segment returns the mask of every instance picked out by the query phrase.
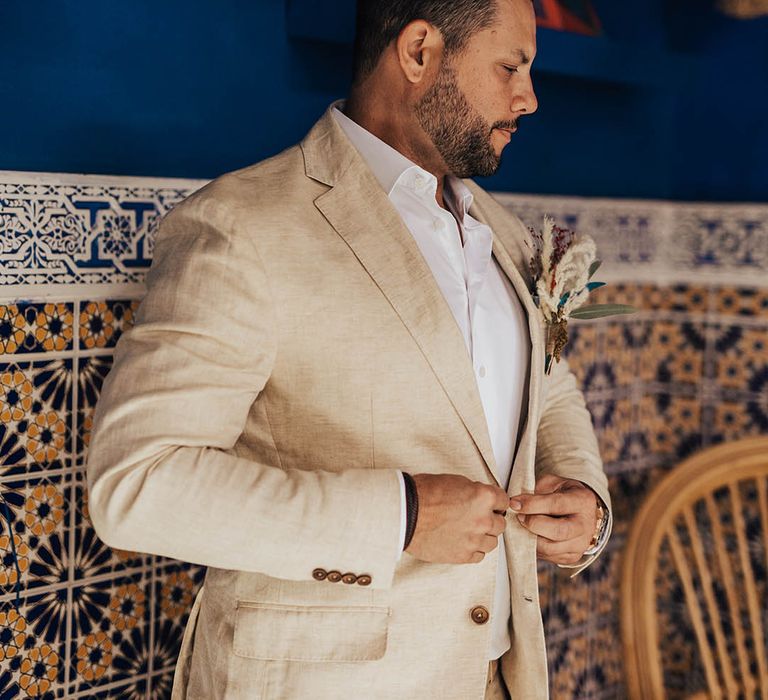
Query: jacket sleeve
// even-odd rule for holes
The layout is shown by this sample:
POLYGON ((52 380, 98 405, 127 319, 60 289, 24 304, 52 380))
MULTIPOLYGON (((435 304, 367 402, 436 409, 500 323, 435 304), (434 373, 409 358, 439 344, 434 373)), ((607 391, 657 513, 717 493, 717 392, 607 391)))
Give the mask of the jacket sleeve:
MULTIPOLYGON (((276 312, 266 272, 256 248, 257 231, 235 226, 233 211, 210 196, 195 196, 168 215, 159 228, 146 294, 139 308, 136 325, 121 338, 97 406, 87 466, 91 518, 99 536, 112 547, 161 555, 219 568, 256 572, 284 579, 309 580, 315 567, 370 574, 373 588, 390 586, 399 553, 400 491, 398 471, 345 467, 336 472, 307 469, 287 470, 247 458, 236 446, 252 407, 268 381, 278 349, 275 330, 276 312)), ((272 443, 264 451, 276 451, 272 443)))
POLYGON ((536 466, 536 477, 551 474, 566 479, 578 480, 590 487, 603 502, 608 511, 607 529, 598 551, 574 565, 559 565, 563 568, 573 568, 576 575, 592 563, 603 550, 608 539, 612 525, 612 512, 607 480, 604 471, 590 415, 573 373, 569 369, 566 360, 553 364, 551 375, 545 378, 545 397, 537 435, 536 466))

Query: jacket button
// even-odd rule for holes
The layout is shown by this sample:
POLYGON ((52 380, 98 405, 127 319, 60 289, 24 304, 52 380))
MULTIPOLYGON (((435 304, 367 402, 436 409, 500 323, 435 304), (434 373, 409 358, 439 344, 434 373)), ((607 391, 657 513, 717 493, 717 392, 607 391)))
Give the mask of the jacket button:
POLYGON ((473 622, 479 625, 482 625, 488 622, 490 616, 488 610, 483 606, 475 606, 470 612, 470 616, 473 622))
POLYGON ((361 575, 357 577, 357 584, 361 586, 366 586, 370 585, 372 581, 372 577, 368 575, 361 575))
POLYGON ((338 571, 334 571, 327 572, 327 580, 334 583, 338 582, 342 580, 342 574, 338 571))
POLYGON ((347 573, 342 576, 342 582, 349 585, 357 582, 357 576, 352 573, 347 573))
POLYGON ((324 581, 328 574, 324 569, 320 568, 315 568, 312 573, 313 578, 318 581, 324 581))

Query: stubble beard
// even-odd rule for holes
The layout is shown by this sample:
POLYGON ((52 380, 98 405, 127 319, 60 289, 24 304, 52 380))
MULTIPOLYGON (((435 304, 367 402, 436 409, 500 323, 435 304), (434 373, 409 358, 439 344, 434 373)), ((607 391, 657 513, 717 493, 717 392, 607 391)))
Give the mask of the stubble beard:
POLYGON ((455 73, 450 65, 444 64, 435 82, 415 106, 415 115, 422 128, 430 138, 451 172, 458 178, 487 177, 497 173, 501 163, 501 155, 496 155, 491 142, 491 132, 494 127, 512 128, 515 124, 511 122, 490 126, 485 120, 470 104, 458 85, 455 73))

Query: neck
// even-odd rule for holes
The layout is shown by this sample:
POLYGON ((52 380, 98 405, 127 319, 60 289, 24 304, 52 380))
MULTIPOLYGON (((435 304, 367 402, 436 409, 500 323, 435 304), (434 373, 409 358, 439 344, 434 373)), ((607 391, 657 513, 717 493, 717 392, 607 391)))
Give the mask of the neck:
POLYGON ((361 88, 353 89, 343 108, 344 114, 362 127, 410 160, 435 176, 437 180, 436 200, 439 206, 446 208, 444 198, 445 178, 449 173, 445 164, 413 115, 409 118, 381 102, 377 103, 376 90, 365 85, 366 92, 372 93, 370 97, 361 95, 361 88), (420 145, 415 135, 423 137, 424 144, 420 145))

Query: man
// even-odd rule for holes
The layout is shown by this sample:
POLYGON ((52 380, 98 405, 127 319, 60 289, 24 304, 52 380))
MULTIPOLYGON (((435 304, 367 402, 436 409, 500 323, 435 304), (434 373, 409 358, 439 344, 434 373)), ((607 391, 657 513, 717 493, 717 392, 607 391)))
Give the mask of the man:
POLYGON ((180 698, 504 698, 547 697, 546 659, 537 587, 536 556, 573 567, 588 565, 607 536, 597 503, 609 500, 589 416, 565 362, 545 376, 541 317, 530 297, 526 232, 522 225, 466 177, 493 173, 520 117, 537 109, 529 71, 535 52, 535 20, 530 0, 360 1, 355 79, 348 101, 332 106, 300 145, 258 165, 221 177, 178 206, 163 222, 136 327, 121 339, 98 409, 89 460, 91 514, 101 538, 116 547, 170 556, 209 566, 183 641, 173 694, 180 698))

